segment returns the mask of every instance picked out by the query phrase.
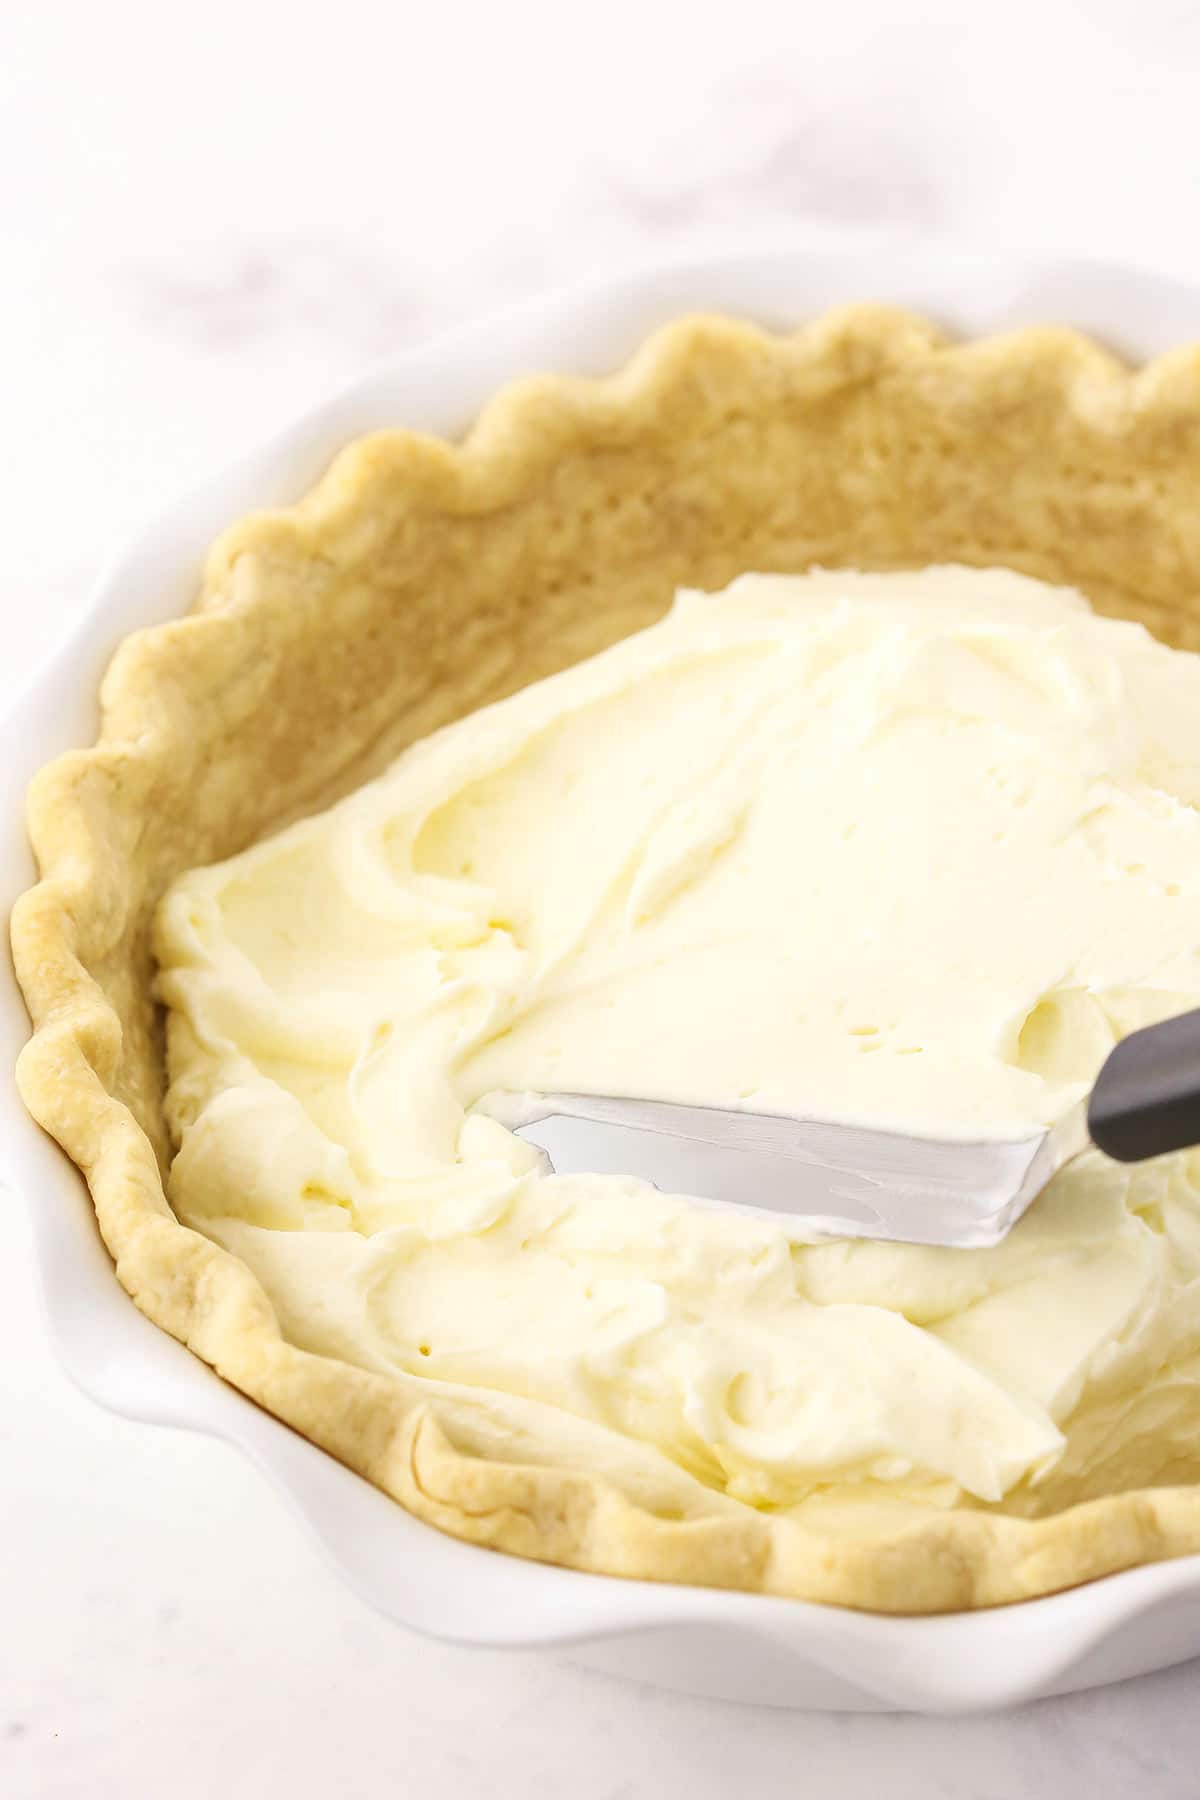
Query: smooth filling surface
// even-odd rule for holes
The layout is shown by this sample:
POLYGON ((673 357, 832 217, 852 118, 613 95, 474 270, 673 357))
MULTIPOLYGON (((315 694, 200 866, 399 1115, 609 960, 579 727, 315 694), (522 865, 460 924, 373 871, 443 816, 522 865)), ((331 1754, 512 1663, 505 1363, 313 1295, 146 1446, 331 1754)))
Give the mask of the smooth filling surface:
POLYGON ((705 1493, 848 1529, 885 1508, 973 1503, 1036 1513, 1121 1487, 1200 1476, 1200 1155, 1189 1152, 1127 1170, 1093 1154, 1064 1174, 1000 1248, 972 1253, 804 1239, 796 1223, 702 1208, 629 1178, 546 1176, 534 1151, 477 1108, 501 1091, 572 1089, 802 1113, 943 1135, 1019 1135, 1070 1106, 1123 1032, 1200 1003, 1200 659, 1162 648, 1138 626, 1097 619, 1079 596, 1006 572, 943 568, 902 575, 745 576, 721 595, 681 594, 668 618, 609 651, 417 743, 372 785, 225 864, 185 875, 163 899, 156 943, 169 1019, 171 1202, 182 1219, 238 1254, 264 1283, 286 1336, 301 1347, 477 1400, 499 1456, 519 1436, 525 1456, 591 1466, 636 1492, 664 1466, 705 1493))

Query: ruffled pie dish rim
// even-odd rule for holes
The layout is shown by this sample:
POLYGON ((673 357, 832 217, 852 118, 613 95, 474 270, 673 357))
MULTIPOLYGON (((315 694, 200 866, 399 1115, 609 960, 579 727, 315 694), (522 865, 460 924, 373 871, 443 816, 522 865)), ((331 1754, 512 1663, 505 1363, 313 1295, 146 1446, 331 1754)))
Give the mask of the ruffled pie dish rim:
MULTIPOLYGON (((69 753, 41 773, 30 792, 30 825, 43 878, 13 909, 13 956, 36 1030, 19 1061, 20 1088, 32 1114, 88 1174, 102 1231, 121 1280, 143 1310, 239 1389, 445 1532, 518 1555, 602 1573, 783 1595, 880 1612, 950 1612, 1044 1595, 1123 1569, 1200 1549, 1200 1488, 1157 1489, 1100 1498, 1039 1521, 954 1511, 892 1535, 834 1545, 743 1507, 734 1517, 656 1518, 587 1473, 464 1456, 443 1426, 436 1397, 400 1407, 382 1378, 297 1351, 280 1337, 265 1296, 242 1264, 175 1221, 164 1201, 156 1149, 117 1089, 125 1036, 117 1011, 79 953, 88 925, 107 915, 106 957, 117 953, 128 924, 95 851, 108 808, 120 810, 150 763, 171 750, 172 707, 163 705, 162 656, 176 681, 208 662, 196 644, 231 642, 263 600, 238 570, 330 513, 353 518, 383 440, 349 448, 299 506, 237 526, 215 546, 196 612, 127 641, 105 679, 101 736, 92 750, 69 753)), ((852 307, 780 339, 726 320, 687 319, 657 334, 622 374, 595 382, 553 377, 522 383, 494 399, 461 448, 394 433, 412 490, 507 506, 570 445, 641 420, 653 434, 673 407, 703 405, 716 362, 800 358, 813 392, 903 369, 936 386, 952 370, 948 401, 995 423, 1036 395, 1039 408, 1142 467, 1146 449, 1195 460, 1200 439, 1200 357, 1184 349, 1132 372, 1078 334, 1048 329, 958 345, 912 316, 887 309, 852 307)), ((1142 613, 1162 631, 1172 609, 1150 593, 1142 613)), ((325 803, 317 788, 291 812, 325 803)), ((1037 555, 999 556, 1020 566, 1037 565, 1037 555)), ((1098 575, 1092 593, 1103 607, 1109 597, 1098 575)), ((1178 620, 1189 643, 1198 621, 1178 620)), ((337 790, 336 768, 317 785, 337 790)))

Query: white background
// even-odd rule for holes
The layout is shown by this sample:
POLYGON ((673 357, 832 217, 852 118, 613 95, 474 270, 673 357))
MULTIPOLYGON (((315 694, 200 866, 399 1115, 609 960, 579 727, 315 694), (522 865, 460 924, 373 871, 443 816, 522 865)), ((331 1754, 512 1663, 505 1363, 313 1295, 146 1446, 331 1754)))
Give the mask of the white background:
MULTIPOLYGON (((1200 279, 1200 11, 1187 0, 803 5, 802 0, 609 0, 585 9, 569 0, 161 4, 135 0, 0 0, 0 699, 24 677, 80 605, 102 556, 164 499, 367 362, 506 301, 646 256, 788 233, 901 232, 1097 253, 1200 279)), ((0 1208, 0 1790, 7 1796, 158 1797, 445 1796, 823 1794, 989 1800, 1077 1791, 1099 1799, 1195 1795, 1200 1744, 1196 1666, 1108 1691, 972 1721, 788 1715, 691 1701, 574 1671, 560 1661, 432 1647, 377 1619, 338 1586, 256 1476, 224 1447, 114 1421, 77 1398, 51 1363, 37 1316, 22 1217, 0 1208)))

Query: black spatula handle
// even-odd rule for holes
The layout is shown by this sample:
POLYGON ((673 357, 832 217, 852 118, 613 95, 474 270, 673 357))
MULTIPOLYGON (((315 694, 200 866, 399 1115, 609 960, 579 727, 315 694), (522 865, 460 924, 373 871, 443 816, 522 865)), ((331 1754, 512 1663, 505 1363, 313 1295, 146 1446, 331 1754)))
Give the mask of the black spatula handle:
POLYGON ((1110 1157, 1129 1163, 1200 1143, 1200 1010, 1194 1010, 1153 1026, 1133 1032, 1116 1046, 1102 1067, 1090 1097, 1088 1112, 1089 1132, 1094 1143, 1110 1157))

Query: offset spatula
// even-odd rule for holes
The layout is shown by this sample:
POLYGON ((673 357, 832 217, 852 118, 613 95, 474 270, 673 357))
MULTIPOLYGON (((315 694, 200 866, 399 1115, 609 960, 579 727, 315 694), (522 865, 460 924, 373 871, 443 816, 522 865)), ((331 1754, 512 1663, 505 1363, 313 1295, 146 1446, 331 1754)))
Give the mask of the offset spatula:
POLYGON ((1199 1009, 1129 1035, 1110 1053, 1089 1095, 1049 1129, 1014 1141, 938 1141, 823 1121, 655 1101, 565 1094, 503 1096, 488 1110, 547 1154, 555 1172, 637 1175, 667 1192, 757 1213, 785 1215, 818 1234, 960 1248, 984 1248, 999 1243, 1058 1171, 1091 1145, 1122 1162, 1135 1162, 1200 1142, 1200 1013, 1199 1009))

